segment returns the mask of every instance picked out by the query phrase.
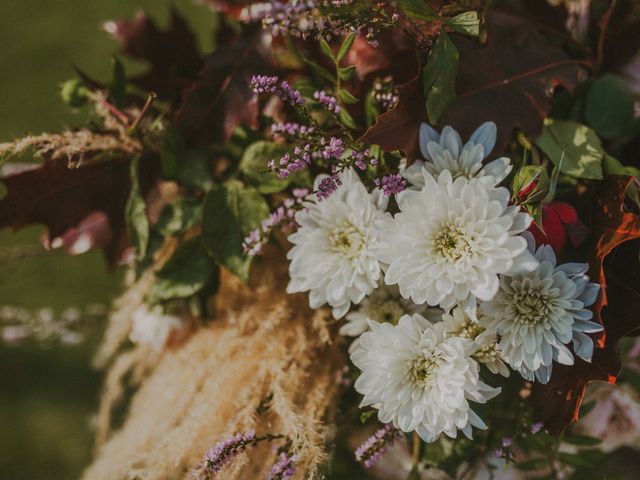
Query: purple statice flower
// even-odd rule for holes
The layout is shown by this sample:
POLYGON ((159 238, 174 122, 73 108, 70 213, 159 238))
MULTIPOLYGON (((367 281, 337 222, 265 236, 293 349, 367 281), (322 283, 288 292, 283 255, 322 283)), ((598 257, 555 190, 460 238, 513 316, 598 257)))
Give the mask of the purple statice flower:
POLYGON ((535 422, 531 427, 531 432, 532 434, 536 434, 542 430, 544 425, 543 424, 542 422, 535 422))
POLYGON ((374 180, 376 186, 382 189, 383 193, 387 196, 391 196, 396 195, 406 189, 407 183, 405 179, 399 174, 391 174, 374 180))
POLYGON ((504 450, 500 448, 501 449, 496 449, 494 453, 496 458, 500 459, 504 457, 505 455, 505 454, 504 450))
POLYGON ((507 448, 509 448, 512 444, 512 439, 508 437, 504 437, 502 440, 502 447, 507 448))
POLYGON ((314 97, 318 102, 322 104, 331 112, 338 114, 340 113, 341 109, 340 105, 335 97, 328 94, 323 90, 314 92, 314 97))
POLYGON ((250 83, 250 87, 255 93, 260 94, 268 93, 277 95, 284 101, 289 103, 294 106, 301 106, 305 103, 301 93, 291 87, 291 86, 288 82, 283 80, 278 84, 279 80, 277 76, 254 75, 250 83))
POLYGON ((328 176, 322 179, 319 184, 316 193, 317 201, 320 202, 326 199, 337 190, 342 183, 338 175, 334 174, 335 175, 328 176))
POLYGON ((282 99, 287 102, 294 106, 302 106, 305 102, 303 97, 301 93, 297 90, 293 89, 287 81, 282 81, 280 84, 279 91, 277 92, 282 99))
POLYGON ((268 241, 272 232, 275 228, 290 229, 296 224, 294 220, 296 212, 302 208, 303 201, 309 194, 309 189, 294 189, 292 198, 287 199, 270 214, 266 219, 261 222, 261 227, 253 230, 249 234, 244 240, 242 245, 245 254, 252 256, 256 256, 261 254, 264 246, 268 241))
POLYGON ((367 149, 362 152, 353 151, 352 156, 355 165, 359 170, 363 171, 367 169, 367 161, 369 154, 369 150, 367 149))
POLYGON ((291 456, 285 452, 280 452, 277 463, 273 465, 273 466, 266 480, 290 480, 295 473, 295 463, 299 458, 295 455, 291 456))
POLYGON ((344 153, 345 149, 344 142, 340 139, 333 137, 332 136, 327 145, 325 140, 321 138, 321 145, 324 145, 324 148, 322 152, 322 155, 324 159, 328 160, 332 158, 340 160, 344 153))
POLYGON ((305 138, 310 136, 316 130, 312 127, 308 127, 294 122, 288 122, 286 123, 275 123, 271 125, 271 132, 273 136, 284 136, 294 138, 305 138))
POLYGON ((311 163, 312 157, 312 144, 306 144, 302 147, 298 146, 295 147, 293 152, 284 154, 277 162, 274 159, 268 162, 267 166, 271 170, 276 173, 279 178, 283 179, 296 172, 304 169, 311 163))
POLYGON ((250 87, 254 92, 259 94, 268 93, 276 93, 278 80, 278 76, 254 75, 251 80, 250 87))
POLYGON ((204 468, 207 473, 217 473, 228 463, 249 446, 253 444, 256 439, 254 430, 243 433, 237 433, 236 435, 220 441, 212 448, 205 453, 204 458, 204 468))
POLYGON ((399 430, 389 423, 377 431, 371 436, 361 445, 356 449, 355 454, 356 460, 364 464, 365 468, 369 468, 378 462, 388 449, 400 435, 399 430))

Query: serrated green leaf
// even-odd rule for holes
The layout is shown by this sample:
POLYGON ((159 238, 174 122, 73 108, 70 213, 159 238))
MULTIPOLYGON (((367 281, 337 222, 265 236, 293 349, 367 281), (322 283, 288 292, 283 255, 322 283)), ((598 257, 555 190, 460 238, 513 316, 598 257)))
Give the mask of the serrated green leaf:
POLYGON ((626 84, 622 79, 611 74, 607 74, 593 82, 586 96, 585 107, 584 111, 586 124, 593 129, 603 138, 612 139, 622 135, 633 122, 634 108, 634 99, 626 84))
POLYGON ((407 16, 423 20, 434 20, 439 18, 431 7, 427 4, 425 0, 400 0, 400 6, 407 16))
POLYGON ((429 120, 432 124, 436 124, 448 104, 456 98, 455 89, 455 83, 458 67, 459 53, 449 36, 446 32, 442 31, 429 54, 427 61, 422 71, 423 77, 423 89, 426 99, 426 107, 429 120))
POLYGON ((290 179, 280 179, 274 172, 267 171, 267 163, 273 159, 278 160, 287 150, 276 143, 267 141, 257 141, 248 146, 243 153, 239 166, 240 171, 243 173, 249 183, 257 189, 260 193, 267 194, 279 192, 285 189, 290 183, 290 179))
POLYGON ((352 65, 345 67, 341 67, 338 69, 338 73, 341 80, 346 81, 350 80, 354 75, 357 68, 353 65, 352 65))
POLYGON ((230 180, 226 183, 213 187, 205 198, 203 216, 203 235, 205 247, 210 256, 228 269, 246 283, 249 276, 250 259, 243 252, 242 245, 243 239, 269 215, 269 209, 267 203, 256 189, 243 185, 239 180, 230 180))
POLYGON ((356 37, 356 33, 350 33, 344 40, 336 56, 336 62, 341 62, 348 53, 353 45, 356 37))
POLYGON ((330 46, 327 41, 322 38, 321 37, 319 41, 322 52, 330 59, 332 59, 335 63, 336 59, 330 46))
POLYGON ((480 21, 476 11, 467 11, 445 20, 447 25, 457 32, 466 35, 477 37, 479 34, 479 29, 480 21))
POLYGON ((345 89, 341 89, 339 92, 339 97, 340 101, 346 104, 354 104, 358 102, 359 100, 349 92, 345 89))
POLYGON ((174 236, 182 233, 197 224, 201 218, 202 208, 201 202, 195 199, 181 196, 171 202, 164 207, 157 222, 153 228, 164 236, 174 236))
POLYGON ((149 301, 156 302, 180 298, 186 298, 196 294, 206 285, 215 272, 216 265, 204 249, 201 236, 197 236, 182 243, 160 271, 156 272, 156 282, 151 289, 149 295, 149 301))
POLYGON ((600 140, 594 131, 584 125, 571 121, 560 121, 552 119, 546 119, 543 131, 536 143, 555 165, 559 165, 561 172, 578 178, 603 179, 602 164, 604 153, 600 140))
POLYGON ((139 157, 135 157, 131 162, 130 167, 131 188, 125 211, 129 236, 130 240, 136 251, 136 256, 139 261, 145 257, 149 240, 149 223, 146 210, 146 205, 141 193, 138 179, 139 157))

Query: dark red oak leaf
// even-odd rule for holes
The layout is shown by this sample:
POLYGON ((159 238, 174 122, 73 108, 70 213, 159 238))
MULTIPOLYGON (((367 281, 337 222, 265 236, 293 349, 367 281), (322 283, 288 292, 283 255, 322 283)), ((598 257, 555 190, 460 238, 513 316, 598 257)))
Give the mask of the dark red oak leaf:
POLYGON ((414 160, 418 154, 418 141, 420 124, 426 119, 425 103, 420 78, 415 78, 398 88, 399 101, 393 109, 380 115, 376 123, 368 129, 358 141, 366 145, 376 144, 386 151, 402 150, 409 160, 414 160))
POLYGON ((598 58, 601 71, 617 71, 629 62, 640 50, 640 3, 636 0, 613 0, 609 9, 600 20, 601 36, 598 46, 598 58))
POLYGON ((129 174, 129 160, 121 159, 107 162, 95 163, 79 168, 69 169, 65 161, 55 160, 46 160, 40 167, 3 178, 7 193, 0 203, 0 228, 9 227, 16 229, 33 224, 44 224, 51 239, 61 236, 69 229, 75 227, 92 212, 101 211, 107 215, 114 239, 105 249, 105 254, 110 261, 115 261, 124 247, 126 240, 124 236, 125 229, 124 210, 130 187, 129 174))
POLYGON ((448 106, 439 122, 440 126, 451 125, 459 131, 464 138, 472 133, 486 119, 492 119, 498 126, 498 138, 496 144, 499 151, 507 144, 514 129, 521 129, 532 138, 537 138, 542 131, 543 121, 551 109, 554 93, 559 86, 571 91, 582 75, 581 61, 568 57, 563 47, 567 40, 566 35, 557 33, 554 29, 543 30, 538 27, 538 23, 527 16, 520 16, 508 11, 493 8, 487 16, 487 42, 483 46, 474 39, 457 35, 454 41, 460 53, 459 71, 456 83, 456 99, 448 106))
MULTIPOLYGON (((530 9, 539 10, 531 1, 510 3, 501 2, 508 7, 493 8, 487 15, 487 42, 483 45, 475 39, 453 34, 456 46, 460 53, 459 70, 456 82, 456 99, 446 109, 438 126, 451 125, 465 138, 487 119, 493 120, 498 126, 497 154, 505 146, 516 128, 523 129, 531 138, 536 138, 542 130, 544 120, 551 107, 555 88, 561 87, 571 90, 581 76, 581 61, 570 58, 562 47, 569 41, 565 32, 552 28, 542 29, 536 15, 529 15, 530 9)), ((365 143, 377 143, 385 150, 403 150, 410 158, 416 153, 419 125, 427 119, 420 80, 416 79, 400 88, 400 101, 395 109, 380 116, 377 123, 371 127, 361 139, 365 143)))
POLYGON ((132 58, 149 62, 149 69, 131 80, 137 85, 144 90, 155 92, 159 97, 173 101, 179 100, 182 90, 190 84, 197 76, 202 66, 203 62, 197 48, 195 37, 186 22, 176 10, 172 9, 170 27, 165 31, 159 30, 154 21, 141 12, 132 20, 125 20, 107 23, 107 29, 116 39, 122 43, 122 50, 124 54, 132 58))
POLYGON ((593 381, 615 382, 621 366, 618 348, 618 340, 640 328, 640 255, 640 217, 623 210, 625 192, 631 178, 613 175, 600 183, 594 196, 595 205, 590 224, 593 235, 591 250, 591 278, 601 284, 602 290, 599 300, 594 309, 594 318, 605 326, 605 332, 594 340, 595 348, 591 364, 576 357, 575 366, 554 365, 551 380, 547 385, 536 384, 533 392, 539 418, 550 432, 560 434, 570 422, 577 420, 580 407, 587 385, 593 381))
POLYGON ((268 73, 272 68, 264 53, 259 49, 260 33, 255 27, 253 33, 233 40, 230 44, 220 46, 213 53, 206 57, 204 66, 197 79, 184 93, 182 104, 175 117, 175 125, 187 139, 219 142, 227 140, 238 125, 245 124, 253 128, 257 127, 259 110, 258 99, 249 87, 251 75, 268 73))

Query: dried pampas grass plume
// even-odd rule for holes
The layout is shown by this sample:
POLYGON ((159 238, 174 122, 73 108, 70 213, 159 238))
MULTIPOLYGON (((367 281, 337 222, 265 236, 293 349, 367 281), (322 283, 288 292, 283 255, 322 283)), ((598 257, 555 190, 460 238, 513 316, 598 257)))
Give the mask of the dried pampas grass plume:
MULTIPOLYGON (((291 451, 299 457, 295 479, 314 478, 326 459, 326 443, 330 438, 334 406, 339 387, 337 375, 345 361, 338 347, 332 343, 327 312, 309 310, 305 296, 291 296, 284 293, 286 277, 283 260, 280 256, 278 265, 263 263, 254 276, 261 283, 252 288, 246 287, 233 277, 223 273, 217 308, 220 317, 195 333, 183 345, 165 353, 132 400, 128 417, 122 428, 101 447, 94 462, 83 474, 86 480, 149 479, 169 479, 188 478, 201 461, 203 454, 219 440, 235 433, 255 429, 258 435, 283 434, 291 440, 291 451)), ((277 450, 266 442, 242 454, 215 477, 223 479, 242 479, 265 478, 277 458, 277 450)))

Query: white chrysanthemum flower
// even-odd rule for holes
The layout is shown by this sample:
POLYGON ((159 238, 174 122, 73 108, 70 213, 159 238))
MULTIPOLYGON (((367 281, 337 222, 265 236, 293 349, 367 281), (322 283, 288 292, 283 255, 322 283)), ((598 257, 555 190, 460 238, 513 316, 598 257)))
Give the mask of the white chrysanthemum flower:
MULTIPOLYGON (((552 248, 544 244, 534 253, 541 264, 534 271, 512 277, 502 277, 500 288, 493 300, 481 305, 481 321, 488 335, 496 334, 500 336, 498 346, 504 359, 527 380, 533 381, 534 376, 542 383, 547 383, 551 376, 553 360, 565 365, 574 364, 574 357, 566 345, 573 340, 574 353, 585 361, 590 361, 593 353, 593 340, 586 334, 601 331, 603 326, 592 321, 593 312, 585 308, 596 302, 600 286, 590 282, 587 275, 588 263, 568 263, 556 266, 556 258, 552 248)), ((536 251, 532 235, 527 235, 530 251, 536 251)))
POLYGON ((455 439, 458 429, 471 439, 472 427, 484 429, 486 425, 470 407, 469 401, 484 403, 498 394, 501 389, 489 387, 479 379, 479 365, 471 357, 477 347, 472 341, 459 337, 447 337, 442 324, 432 324, 418 314, 402 316, 396 326, 386 323, 369 322, 371 330, 360 335, 358 346, 351 356, 351 360, 362 372, 355 383, 355 389, 364 396, 360 406, 372 406, 378 410, 378 418, 383 423, 391 423, 404 432, 416 431, 425 442, 433 442, 443 433, 455 439))
POLYGON ((454 179, 461 176, 468 178, 480 178, 494 186, 503 181, 508 175, 512 168, 509 158, 503 157, 494 160, 484 165, 483 161, 490 153, 495 146, 497 129, 494 122, 485 122, 472 134, 468 142, 463 146, 460 136, 456 130, 449 126, 444 127, 441 134, 425 123, 421 124, 419 139, 420 152, 427 161, 416 161, 404 171, 403 175, 412 186, 419 188, 424 187, 423 167, 436 178, 441 172, 448 170, 454 179))
POLYGON ((475 360, 484 365, 493 373, 508 377, 511 373, 503 360, 497 346, 497 335, 480 335, 486 330, 478 323, 473 321, 459 308, 454 308, 450 314, 444 313, 442 316, 442 321, 447 335, 452 336, 456 336, 472 340, 477 344, 477 349, 472 356, 475 360))
MULTIPOLYGON (((346 315, 346 321, 339 331, 341 335, 346 336, 357 337, 369 329, 369 321, 374 321, 380 323, 386 322, 396 324, 403 315, 418 313, 424 315, 431 321, 432 312, 436 309, 429 309, 426 304, 418 305, 407 299, 403 298, 400 294, 397 286, 386 286, 382 280, 379 286, 371 295, 364 298, 357 308, 353 310, 346 315)), ((356 339, 351 344, 348 351, 351 352, 356 348, 358 340, 356 339)), ((442 312, 439 310, 438 321, 442 312)))
MULTIPOLYGON (((378 233, 373 223, 382 216, 389 199, 377 190, 370 194, 352 169, 347 169, 340 176, 341 186, 327 198, 320 202, 309 201, 305 202, 306 209, 297 213, 295 219, 299 226, 298 230, 287 238, 295 246, 288 252, 290 281, 286 292, 293 293, 309 291, 309 303, 312 308, 318 308, 327 303, 332 307, 334 317, 339 318, 346 314, 351 304, 357 304, 377 287, 381 276, 381 267, 374 252, 378 233)), ((316 187, 322 178, 316 178, 316 187)))
POLYGON ((454 182, 449 171, 443 171, 436 180, 423 168, 425 185, 420 191, 405 190, 397 196, 400 212, 393 217, 387 215, 377 224, 381 232, 378 253, 380 261, 388 264, 385 277, 386 284, 398 284, 403 297, 410 298, 417 304, 426 303, 449 310, 458 304, 469 317, 476 321, 476 298, 485 301, 491 300, 497 291, 499 284, 498 274, 514 274, 524 270, 533 270, 538 263, 528 250, 526 240, 518 235, 529 227, 532 218, 518 207, 508 205, 510 195, 508 189, 492 187, 478 179, 457 178, 454 182))
POLYGON ((381 283, 379 287, 370 295, 365 298, 356 309, 348 313, 346 317, 346 322, 339 330, 340 335, 356 337, 369 330, 368 319, 380 323, 387 322, 395 324, 403 315, 424 312, 427 307, 424 305, 417 305, 411 301, 403 298, 400 294, 397 286, 389 286, 381 283))
POLYGON ((167 343, 172 334, 182 329, 183 323, 179 317, 165 314, 161 306, 157 305, 150 309, 145 303, 132 312, 132 323, 129 338, 133 343, 146 346, 156 350, 161 350, 167 343))

